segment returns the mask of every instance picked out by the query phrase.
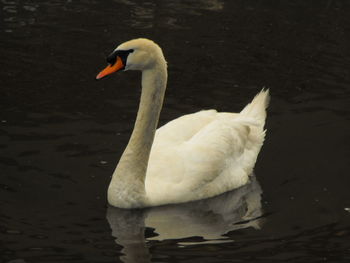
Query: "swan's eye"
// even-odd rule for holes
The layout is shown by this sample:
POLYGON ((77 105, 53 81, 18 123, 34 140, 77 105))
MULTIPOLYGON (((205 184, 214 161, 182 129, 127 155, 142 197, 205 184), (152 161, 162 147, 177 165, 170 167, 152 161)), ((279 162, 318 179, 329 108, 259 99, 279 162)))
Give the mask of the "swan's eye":
POLYGON ((128 50, 116 50, 111 53, 107 58, 107 62, 112 66, 116 63, 118 55, 120 57, 122 61, 124 66, 126 65, 127 58, 130 53, 134 52, 134 50, 132 49, 128 50))

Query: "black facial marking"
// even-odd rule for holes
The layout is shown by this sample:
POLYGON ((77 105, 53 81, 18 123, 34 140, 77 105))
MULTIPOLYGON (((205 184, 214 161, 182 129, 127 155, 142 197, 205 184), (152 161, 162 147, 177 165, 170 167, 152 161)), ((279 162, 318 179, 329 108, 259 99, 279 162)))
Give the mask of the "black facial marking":
POLYGON ((116 50, 111 53, 107 58, 107 62, 112 66, 115 64, 118 56, 120 57, 123 63, 124 67, 125 67, 128 55, 134 51, 135 50, 131 49, 129 50, 116 50))

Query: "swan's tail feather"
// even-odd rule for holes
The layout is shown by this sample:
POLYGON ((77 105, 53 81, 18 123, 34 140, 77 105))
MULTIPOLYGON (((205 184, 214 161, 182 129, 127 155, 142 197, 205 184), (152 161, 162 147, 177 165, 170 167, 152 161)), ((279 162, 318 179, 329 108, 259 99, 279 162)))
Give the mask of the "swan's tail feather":
POLYGON ((270 99, 269 90, 270 89, 262 89, 254 98, 249 104, 245 106, 245 108, 239 114, 243 117, 247 117, 253 119, 259 123, 260 124, 264 125, 266 117, 266 108, 268 107, 270 99))

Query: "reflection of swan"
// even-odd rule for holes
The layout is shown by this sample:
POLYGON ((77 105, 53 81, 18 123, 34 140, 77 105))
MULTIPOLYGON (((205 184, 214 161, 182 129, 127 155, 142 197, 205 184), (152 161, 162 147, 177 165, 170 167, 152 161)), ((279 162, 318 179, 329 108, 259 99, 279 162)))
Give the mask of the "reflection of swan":
POLYGON ((230 231, 251 227, 258 229, 261 223, 261 219, 259 218, 262 214, 261 203, 261 195, 262 191, 254 176, 251 181, 252 182, 240 188, 212 198, 183 204, 163 206, 138 210, 128 210, 112 207, 108 207, 107 214, 107 219, 112 230, 112 234, 116 239, 117 244, 124 246, 122 251, 124 255, 122 259, 126 262, 149 262, 150 255, 146 246, 147 240, 181 239, 181 245, 189 245, 194 244, 182 239, 195 236, 204 238, 204 242, 228 242, 223 235, 230 231), (150 228, 154 230, 155 236, 145 239, 145 230, 150 228))
POLYGON ((207 198, 226 192, 246 184, 252 171, 265 136, 264 126, 269 95, 267 91, 262 91, 239 113, 219 113, 215 110, 209 110, 183 116, 168 123, 156 131, 159 116, 163 101, 167 79, 167 67, 162 51, 159 46, 152 41, 145 39, 136 39, 124 43, 117 47, 107 60, 110 64, 95 78, 99 79, 121 69, 142 71, 142 91, 140 104, 134 129, 127 147, 124 152, 113 175, 108 191, 108 200, 111 205, 124 208, 132 208, 185 202, 207 198))

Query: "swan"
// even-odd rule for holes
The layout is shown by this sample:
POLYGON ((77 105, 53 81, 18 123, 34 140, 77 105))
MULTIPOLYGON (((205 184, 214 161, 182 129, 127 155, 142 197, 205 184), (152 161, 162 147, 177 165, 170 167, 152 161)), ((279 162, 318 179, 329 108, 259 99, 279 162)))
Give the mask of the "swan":
POLYGON ((136 70, 142 71, 142 87, 140 101, 134 128, 129 141, 112 176, 108 189, 107 197, 109 204, 116 207, 129 209, 156 206, 193 201, 212 197, 242 186, 248 182, 265 137, 264 127, 266 116, 266 111, 269 101, 269 90, 263 90, 239 113, 218 112, 214 110, 205 110, 182 116, 157 129, 157 126, 167 84, 167 64, 161 48, 151 40, 143 38, 139 38, 122 43, 107 57, 108 66, 96 76, 97 81, 117 71, 136 70))

